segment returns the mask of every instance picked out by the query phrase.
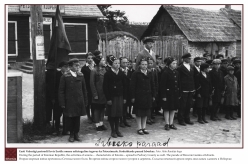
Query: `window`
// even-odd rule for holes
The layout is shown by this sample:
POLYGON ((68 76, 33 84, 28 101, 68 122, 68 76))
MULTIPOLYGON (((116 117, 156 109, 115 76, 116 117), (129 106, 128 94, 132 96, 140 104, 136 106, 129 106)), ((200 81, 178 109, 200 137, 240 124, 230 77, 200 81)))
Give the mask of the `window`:
POLYGON ((82 55, 87 53, 88 51, 88 28, 87 24, 83 23, 64 23, 66 33, 71 47, 72 52, 68 55, 82 55))
POLYGON ((17 56, 18 54, 18 47, 17 43, 18 45, 17 38, 17 22, 15 21, 8 21, 8 56, 17 56))

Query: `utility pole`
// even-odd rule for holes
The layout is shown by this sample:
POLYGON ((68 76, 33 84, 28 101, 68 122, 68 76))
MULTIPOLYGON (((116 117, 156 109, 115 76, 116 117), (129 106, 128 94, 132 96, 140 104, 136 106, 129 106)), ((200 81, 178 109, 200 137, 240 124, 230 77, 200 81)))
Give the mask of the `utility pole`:
POLYGON ((45 64, 44 49, 44 45, 43 24, 43 19, 41 5, 30 5, 31 25, 32 50, 33 58, 33 69, 34 89, 34 125, 39 129, 41 129, 45 127, 46 117, 46 113, 45 92, 45 64))

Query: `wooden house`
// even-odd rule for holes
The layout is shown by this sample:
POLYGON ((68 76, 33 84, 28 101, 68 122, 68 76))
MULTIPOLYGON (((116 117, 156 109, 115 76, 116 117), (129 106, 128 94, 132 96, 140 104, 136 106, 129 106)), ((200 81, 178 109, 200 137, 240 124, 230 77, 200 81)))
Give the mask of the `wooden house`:
MULTIPOLYGON (((181 40, 183 44, 176 45, 178 50, 174 51, 182 53, 176 54, 172 51, 168 51, 168 53, 161 55, 171 56, 175 56, 178 58, 186 51, 191 53, 193 57, 200 56, 207 52, 211 54, 214 59, 216 54, 222 54, 226 57, 241 56, 241 50, 240 48, 241 44, 241 21, 239 21, 240 27, 236 23, 227 17, 223 10, 213 11, 206 10, 186 7, 178 7, 174 6, 162 5, 159 9, 157 13, 152 20, 143 34, 141 38, 149 37, 154 36, 158 38, 162 38, 167 37, 167 41, 172 39, 181 40)), ((242 16, 241 15, 241 11, 236 11, 238 17, 242 16)), ((240 18, 236 19, 240 20, 240 18)))
MULTIPOLYGON (((82 60, 87 52, 96 50, 98 48, 97 39, 97 31, 96 27, 98 18, 104 17, 101 12, 96 5, 60 5, 60 10, 63 20, 68 39, 70 43, 72 51, 69 55, 69 59, 70 58, 76 57, 82 60)), ((8 5, 6 9, 7 9, 8 13, 8 19, 7 17, 8 25, 6 31, 8 33, 6 42, 7 48, 6 56, 8 56, 9 61, 16 62, 24 62, 32 58, 31 49, 32 51, 31 42, 30 9, 30 5, 8 5)), ((52 27, 55 22, 54 18, 56 9, 56 5, 42 5, 43 21, 43 29, 45 49, 45 56, 47 57, 49 50, 50 41, 52 34, 52 27)))

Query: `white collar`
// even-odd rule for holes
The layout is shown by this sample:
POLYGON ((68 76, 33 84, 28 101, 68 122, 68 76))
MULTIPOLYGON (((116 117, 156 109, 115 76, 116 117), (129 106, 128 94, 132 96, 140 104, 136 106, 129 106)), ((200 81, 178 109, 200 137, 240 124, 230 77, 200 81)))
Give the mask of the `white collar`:
POLYGON ((71 73, 73 77, 77 77, 77 73, 70 70, 70 74, 71 73))
POLYGON ((119 68, 117 71, 112 68, 110 69, 117 75, 119 71, 119 68))
POLYGON ((152 50, 151 48, 149 53, 149 51, 145 46, 144 48, 151 56, 152 52, 152 50))
POLYGON ((147 75, 147 70, 143 71, 141 68, 141 72, 146 75, 147 75))

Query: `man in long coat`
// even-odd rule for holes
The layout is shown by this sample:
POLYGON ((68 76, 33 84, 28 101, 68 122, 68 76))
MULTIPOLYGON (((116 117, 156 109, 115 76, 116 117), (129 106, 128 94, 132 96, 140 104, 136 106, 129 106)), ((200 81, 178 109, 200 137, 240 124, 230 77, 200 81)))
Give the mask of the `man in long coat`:
POLYGON ((87 93, 86 86, 83 74, 79 72, 79 68, 80 64, 78 59, 71 59, 68 63, 70 70, 67 74, 62 75, 60 82, 59 89, 59 103, 62 108, 63 108, 63 112, 64 116, 68 117, 69 125, 70 136, 69 139, 70 142, 74 142, 74 140, 79 141, 81 141, 78 134, 80 127, 80 116, 82 116, 86 115, 86 108, 88 100, 87 97, 87 93))
POLYGON ((139 66, 140 60, 145 58, 146 60, 149 57, 153 59, 154 63, 154 68, 156 68, 156 56, 154 52, 152 51, 153 43, 154 43, 153 39, 149 38, 148 38, 143 41, 144 45, 144 49, 138 53, 136 60, 136 63, 135 70, 138 70, 139 66))

